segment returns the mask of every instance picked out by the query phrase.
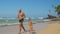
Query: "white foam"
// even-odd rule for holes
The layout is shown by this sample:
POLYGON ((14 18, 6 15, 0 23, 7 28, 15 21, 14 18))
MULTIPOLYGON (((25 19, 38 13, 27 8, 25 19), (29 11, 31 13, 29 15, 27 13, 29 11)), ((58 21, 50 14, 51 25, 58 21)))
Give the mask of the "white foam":
POLYGON ((43 17, 38 17, 38 19, 43 19, 43 17))
POLYGON ((20 23, 3 23, 5 24, 0 24, 0 26, 11 25, 15 25, 20 23))
POLYGON ((42 20, 45 21, 52 21, 48 19, 44 19, 46 20, 42 20))
MULTIPOLYGON (((0 24, 0 26, 5 26, 12 25, 16 25, 20 23, 2 23, 4 24, 0 24)), ((27 24, 27 22, 22 23, 25 24, 27 24)))

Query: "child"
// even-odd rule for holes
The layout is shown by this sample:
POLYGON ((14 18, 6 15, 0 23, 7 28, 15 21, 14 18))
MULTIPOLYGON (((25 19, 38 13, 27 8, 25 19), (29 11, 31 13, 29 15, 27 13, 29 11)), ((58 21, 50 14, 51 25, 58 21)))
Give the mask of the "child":
POLYGON ((30 17, 28 18, 29 30, 30 34, 35 34, 36 33, 34 29, 33 31, 33 25, 31 20, 30 17))
POLYGON ((28 21, 29 27, 29 31, 32 31, 33 29, 32 21, 31 20, 29 16, 28 21))

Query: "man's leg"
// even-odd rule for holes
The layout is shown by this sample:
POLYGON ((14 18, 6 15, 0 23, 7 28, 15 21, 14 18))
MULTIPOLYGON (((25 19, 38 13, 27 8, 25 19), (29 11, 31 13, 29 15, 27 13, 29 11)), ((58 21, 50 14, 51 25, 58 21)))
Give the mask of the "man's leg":
POLYGON ((24 31, 25 34, 26 34, 26 31, 23 25, 24 18, 23 20, 22 18, 21 25, 23 27, 21 27, 24 31))
POLYGON ((19 26, 19 33, 17 34, 21 34, 22 23, 20 23, 19 26))
POLYGON ((22 27, 24 31, 24 34, 26 34, 26 31, 22 23, 22 27))
POLYGON ((22 19, 22 22, 21 20, 23 30, 26 32, 25 27, 24 29, 23 23, 24 19, 22 19))
MULTIPOLYGON (((23 29, 25 34, 26 34, 26 31, 22 23, 20 25, 21 29, 23 29)), ((21 34, 21 30, 20 33, 21 34)))
POLYGON ((26 31, 23 25, 22 23, 22 27, 24 31, 26 31))

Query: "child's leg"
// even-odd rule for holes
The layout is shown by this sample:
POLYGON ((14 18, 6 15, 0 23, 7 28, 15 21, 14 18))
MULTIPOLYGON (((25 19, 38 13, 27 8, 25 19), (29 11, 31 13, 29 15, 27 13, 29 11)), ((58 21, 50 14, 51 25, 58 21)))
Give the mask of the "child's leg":
POLYGON ((29 33, 32 34, 32 32, 33 31, 29 30, 29 33))

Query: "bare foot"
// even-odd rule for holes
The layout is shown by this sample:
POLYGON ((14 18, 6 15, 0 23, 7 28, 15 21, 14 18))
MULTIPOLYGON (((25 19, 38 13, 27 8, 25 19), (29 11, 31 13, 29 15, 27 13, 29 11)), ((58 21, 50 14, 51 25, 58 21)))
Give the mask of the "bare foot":
POLYGON ((17 33, 20 34, 20 32, 17 33))

